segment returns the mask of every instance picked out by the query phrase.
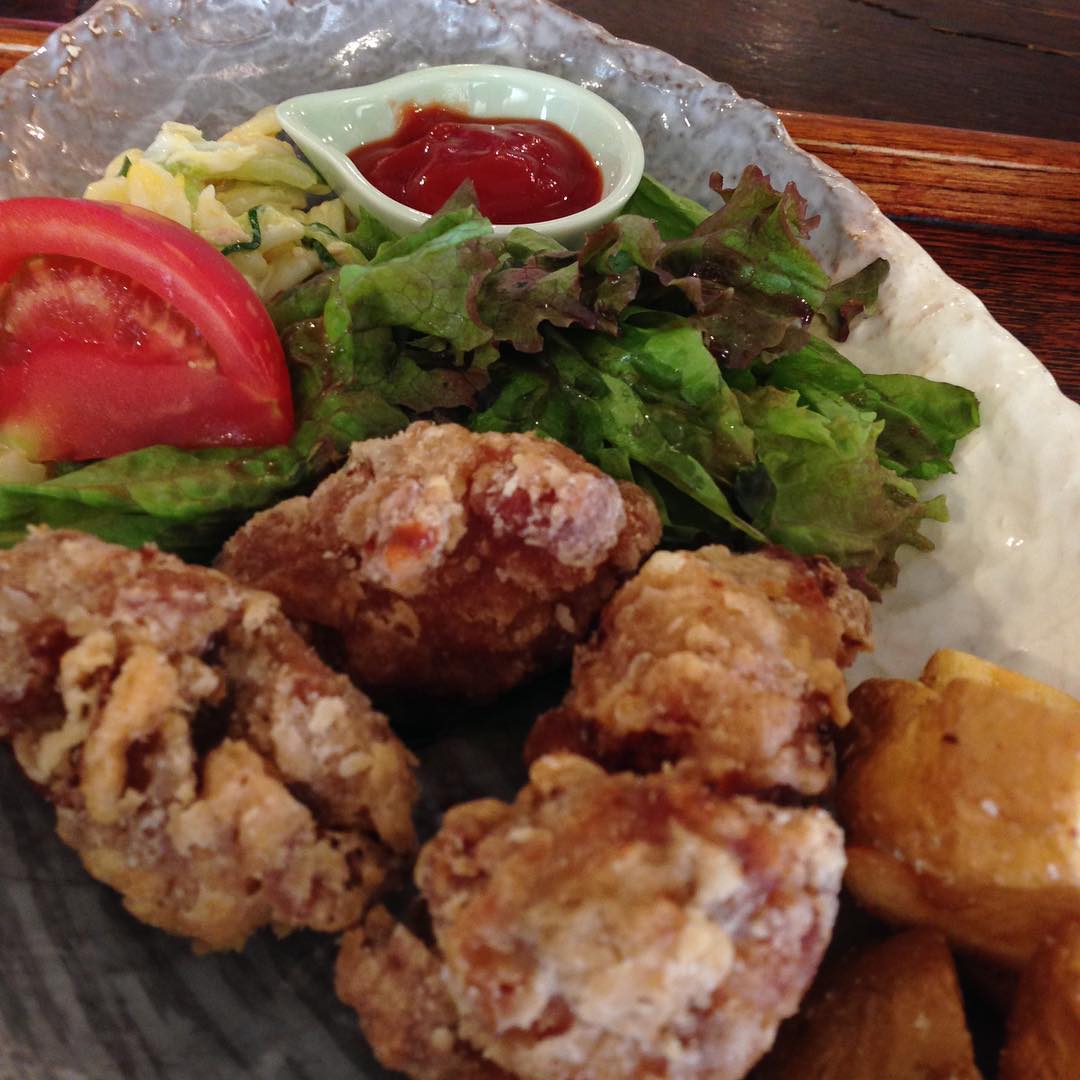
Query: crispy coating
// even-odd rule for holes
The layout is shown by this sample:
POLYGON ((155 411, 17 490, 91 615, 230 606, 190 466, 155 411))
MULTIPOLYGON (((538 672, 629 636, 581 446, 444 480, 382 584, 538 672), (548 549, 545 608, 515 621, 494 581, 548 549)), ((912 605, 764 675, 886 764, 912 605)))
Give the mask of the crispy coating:
POLYGON ((411 813, 417 790, 411 757, 363 695, 344 678, 329 671, 289 625, 273 597, 149 548, 133 552, 78 533, 40 530, 0 558, 0 738, 9 739, 22 768, 56 806, 58 834, 77 851, 91 874, 118 890, 131 913, 152 925, 193 939, 200 949, 237 948, 259 926, 337 931, 356 922, 388 874, 415 844, 411 813))
POLYGON ((374 908, 362 927, 345 934, 337 960, 335 986, 339 998, 356 1010, 365 1036, 382 1065, 417 1080, 507 1080, 512 1076, 488 1060, 460 1036, 457 1010, 443 978, 443 966, 437 955, 404 925, 396 922, 384 908, 374 908))
POLYGON ((1057 928, 1036 952, 1021 976, 1008 1026, 1008 1038, 1000 1059, 999 1080, 1069 1080, 1076 1076, 1080 1054, 1080 921, 1070 921, 1057 928))
POLYGON ((228 542, 217 565, 239 580, 277 594, 288 616, 327 630, 343 651, 348 669, 364 688, 483 699, 492 697, 564 657, 587 632, 600 606, 659 540, 659 520, 652 500, 634 484, 618 484, 561 444, 528 435, 474 434, 459 426, 417 422, 397 436, 354 444, 347 465, 320 485, 310 498, 294 498, 256 516, 228 542))
POLYGON ((908 1080, 937 1078, 955 1080, 979 1080, 953 959, 942 934, 918 928, 860 948, 829 965, 811 989, 797 1015, 782 1025, 776 1046, 755 1071, 754 1080, 908 1080))
MULTIPOLYGON (((577 755, 558 754, 539 759, 514 805, 484 799, 452 809, 418 861, 416 880, 431 913, 436 950, 423 958, 417 938, 371 948, 365 962, 375 964, 379 955, 412 953, 414 958, 397 969, 427 987, 434 986, 434 957, 443 965, 441 981, 458 1016, 454 1027, 445 997, 438 1004, 443 1043, 454 1049, 467 1042, 510 1074, 532 1080, 738 1079, 769 1048, 780 1020, 794 1012, 815 971, 832 930, 843 867, 842 837, 831 817, 817 809, 784 809, 745 797, 721 798, 689 774, 611 775, 577 755)), ((360 942, 339 966, 339 985, 350 984, 365 1030, 380 1053, 379 1032, 389 1030, 372 974, 365 981, 377 1000, 360 996, 348 971, 365 949, 360 942)), ((409 995, 395 978, 391 1001, 425 997, 426 990, 409 995)), ((442 1076, 429 1057, 417 1077, 442 1076)))
POLYGON ((707 776, 750 792, 784 786, 812 796, 826 789, 834 776, 830 726, 847 723, 846 689, 841 669, 870 644, 870 614, 866 598, 848 586, 841 572, 824 558, 802 559, 774 549, 736 556, 720 545, 691 552, 655 553, 605 608, 595 638, 575 651, 572 686, 562 706, 542 716, 534 729, 525 754, 529 760, 556 749, 575 750, 614 769, 652 772, 668 762, 690 761, 707 776))
POLYGON ((855 897, 875 914, 897 924, 938 927, 957 945, 1010 968, 1022 967, 1048 933, 1065 917, 1080 917, 1080 701, 966 654, 944 651, 933 656, 919 682, 874 679, 860 685, 850 697, 853 714, 837 792, 838 813, 848 835, 848 885, 855 897))

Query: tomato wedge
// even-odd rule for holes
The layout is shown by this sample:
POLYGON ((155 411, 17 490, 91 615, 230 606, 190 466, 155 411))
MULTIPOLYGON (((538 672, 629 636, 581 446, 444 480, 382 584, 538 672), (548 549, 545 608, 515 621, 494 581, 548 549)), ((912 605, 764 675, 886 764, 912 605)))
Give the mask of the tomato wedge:
POLYGON ((267 311, 241 274, 218 250, 189 230, 157 214, 131 206, 76 199, 37 197, 0 201, 0 439, 39 461, 83 460, 104 457, 160 443, 186 448, 232 445, 268 446, 288 442, 294 428, 288 371, 283 350, 267 311))

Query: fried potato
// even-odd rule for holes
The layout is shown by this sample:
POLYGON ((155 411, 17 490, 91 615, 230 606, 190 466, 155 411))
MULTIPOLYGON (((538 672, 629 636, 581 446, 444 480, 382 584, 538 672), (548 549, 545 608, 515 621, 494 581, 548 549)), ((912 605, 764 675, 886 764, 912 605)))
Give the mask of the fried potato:
POLYGON ((1080 921, 1071 921, 1058 928, 1037 951, 1021 977, 1008 1029, 1008 1039, 1000 1060, 999 1080, 1071 1080, 1080 1068, 1080 921))
POLYGON ((875 679, 862 684, 850 697, 853 718, 838 787, 837 809, 848 834, 848 887, 867 908, 890 922, 938 927, 957 945, 1010 968, 1022 967, 1049 931, 1066 917, 1080 915, 1080 701, 974 657, 946 651, 931 658, 920 682, 875 679))
POLYGON ((913 1080, 931 1077, 974 1080, 980 1076, 974 1062, 972 1043, 966 1024, 954 962, 943 935, 935 931, 918 928, 860 948, 834 962, 814 984, 798 1015, 783 1025, 776 1046, 753 1075, 755 1080, 872 1080, 913 1080))
POLYGON ((1080 709, 1080 702, 1062 691, 972 655, 951 649, 940 649, 932 655, 919 679, 926 685, 941 690, 953 681, 966 680, 993 687, 1005 694, 1049 708, 1080 709))

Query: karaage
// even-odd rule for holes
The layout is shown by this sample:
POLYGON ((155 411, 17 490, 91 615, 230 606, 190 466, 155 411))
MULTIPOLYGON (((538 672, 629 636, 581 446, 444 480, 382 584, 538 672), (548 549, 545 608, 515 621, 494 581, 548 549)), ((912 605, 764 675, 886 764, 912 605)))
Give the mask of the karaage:
POLYGON ((286 614, 329 632, 343 651, 347 668, 364 689, 485 699, 492 697, 569 654, 574 643, 586 635, 600 606, 659 540, 659 519, 651 498, 633 484, 618 484, 559 443, 529 435, 475 434, 457 425, 417 422, 395 437, 355 443, 346 466, 323 482, 310 497, 293 498, 252 518, 226 545, 217 566, 237 579, 279 595, 286 614))
MULTIPOLYGON (((512 1075, 532 1080, 706 1080, 737 1080, 770 1046, 780 1020, 794 1012, 819 963, 832 928, 844 862, 840 829, 818 809, 784 809, 746 797, 722 798, 690 774, 610 775, 579 756, 558 753, 533 764, 530 783, 512 805, 487 799, 453 808, 419 858, 415 879, 432 915, 434 948, 398 931, 354 938, 339 961, 338 975, 377 1054, 396 1067, 410 1069, 408 1056, 386 1050, 396 1045, 388 1014, 437 988, 439 1040, 457 1063, 470 1047, 512 1075), (403 956, 386 991, 372 975, 358 994, 355 970, 367 963, 372 974, 387 957, 403 956), (414 979, 414 993, 401 985, 414 979)), ((416 1077, 440 1076, 429 1042, 416 1077)))
POLYGON ((384 908, 374 908, 362 926, 344 935, 336 967, 335 987, 339 998, 358 1012, 365 1036, 382 1064, 415 1080, 508 1080, 512 1076, 487 1059, 461 1037, 457 1010, 444 980, 444 968, 438 956, 406 926, 394 920, 384 908))
POLYGON ((716 545, 693 552, 661 552, 652 556, 604 609, 595 638, 575 651, 572 686, 562 706, 540 718, 525 751, 531 759, 556 749, 575 750, 611 768, 649 772, 671 762, 690 761, 708 777, 745 792, 782 787, 812 796, 824 791, 833 778, 832 726, 847 723, 846 689, 841 669, 870 644, 870 617, 867 599, 848 585, 842 573, 824 558, 800 558, 773 548, 742 556, 716 545))
POLYGON ((356 922, 389 873, 415 845, 411 814, 416 791, 412 757, 391 733, 385 719, 347 679, 328 670, 288 624, 273 597, 149 548, 129 551, 77 533, 40 530, 0 557, 0 737, 10 741, 21 767, 56 807, 58 831, 95 877, 117 889, 134 916, 210 949, 239 947, 260 926, 338 931, 356 922))

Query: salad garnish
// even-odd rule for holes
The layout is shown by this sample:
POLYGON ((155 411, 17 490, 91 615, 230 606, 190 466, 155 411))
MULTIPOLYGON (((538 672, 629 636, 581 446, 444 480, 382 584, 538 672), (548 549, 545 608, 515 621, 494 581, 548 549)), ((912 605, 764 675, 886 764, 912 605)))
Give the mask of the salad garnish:
POLYGON ((102 179, 87 186, 86 199, 126 203, 152 210, 188 227, 228 255, 263 300, 270 299, 322 269, 324 260, 316 245, 339 264, 356 258, 353 246, 339 239, 346 230, 346 210, 313 168, 286 142, 276 137, 280 129, 273 107, 267 107, 216 140, 207 140, 197 127, 168 121, 147 149, 127 149, 109 164, 102 179))
POLYGON ((771 540, 801 553, 825 553, 870 587, 895 583, 898 546, 931 547, 922 522, 947 518, 943 498, 921 499, 916 484, 952 471, 950 456, 957 440, 978 425, 977 401, 968 390, 912 375, 865 375, 832 346, 874 301, 888 265, 879 259, 845 281, 831 282, 805 242, 816 223, 793 184, 780 192, 752 165, 731 190, 712 178, 723 205, 714 213, 646 176, 622 215, 590 235, 573 251, 526 227, 497 238, 464 189, 414 234, 397 238, 366 214, 354 223, 289 144, 273 137, 274 125, 265 112, 214 144, 186 125, 167 125, 146 153, 127 150, 87 192, 93 197, 139 200, 212 238, 266 300, 289 359, 297 432, 285 447, 186 451, 159 445, 79 467, 56 467, 44 482, 0 485, 0 542, 15 543, 30 522, 76 526, 127 545, 152 541, 191 558, 207 558, 250 513, 311 485, 343 460, 352 441, 393 433, 417 418, 454 420, 483 431, 531 431, 560 440, 617 478, 634 479, 657 499, 669 544, 684 546, 717 540, 743 548, 771 540))
POLYGON ((282 347, 270 318, 236 268, 204 240, 174 222, 134 206, 50 197, 29 197, 0 201, 0 441, 38 463, 100 459, 161 442, 190 449, 224 445, 268 446, 287 440, 293 429, 289 376, 282 347))

